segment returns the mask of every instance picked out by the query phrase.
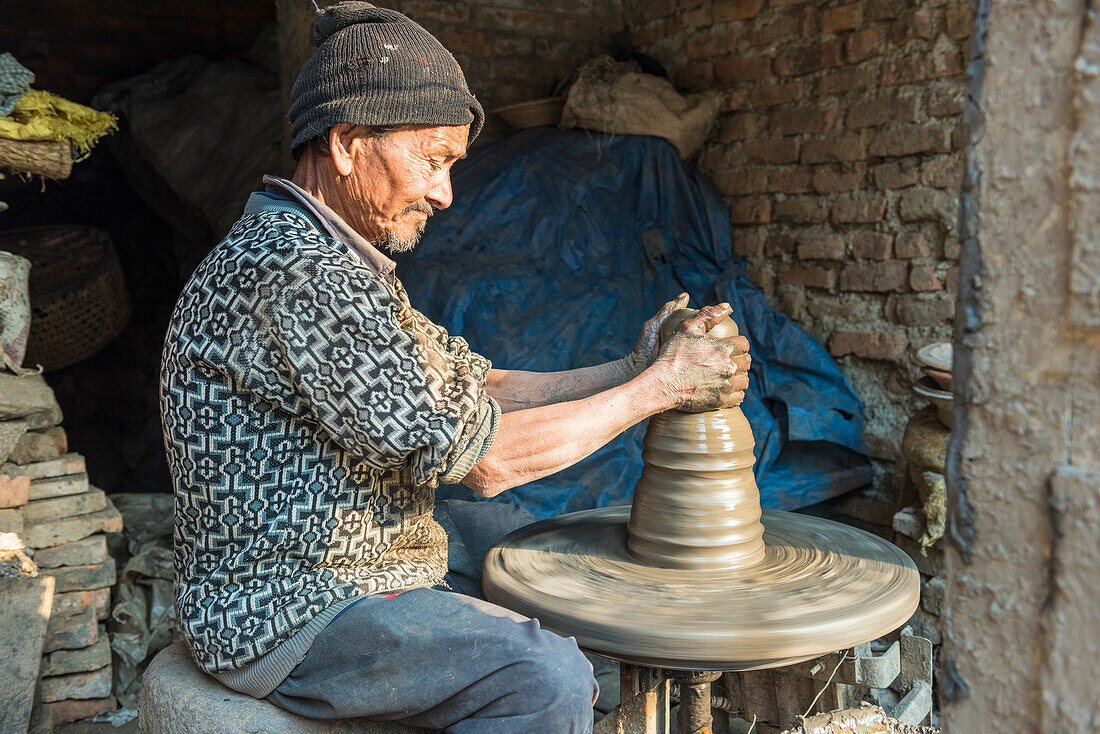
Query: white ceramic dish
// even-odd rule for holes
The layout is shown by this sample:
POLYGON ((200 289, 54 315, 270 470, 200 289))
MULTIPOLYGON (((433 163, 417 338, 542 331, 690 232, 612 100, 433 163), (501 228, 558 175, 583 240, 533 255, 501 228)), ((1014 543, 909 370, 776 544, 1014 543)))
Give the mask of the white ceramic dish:
POLYGON ((919 350, 917 354, 917 360, 921 363, 939 371, 952 372, 953 350, 951 342, 941 342, 928 345, 919 350))
POLYGON ((913 389, 916 394, 927 399, 935 406, 939 420, 949 429, 953 429, 953 393, 940 389, 930 377, 923 377, 914 385, 913 389))

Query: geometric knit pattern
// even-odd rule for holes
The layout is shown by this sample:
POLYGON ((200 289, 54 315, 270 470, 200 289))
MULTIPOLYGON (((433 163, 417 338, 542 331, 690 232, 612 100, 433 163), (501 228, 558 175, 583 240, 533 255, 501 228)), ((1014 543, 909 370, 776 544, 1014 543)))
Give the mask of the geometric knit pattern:
POLYGON ((175 491, 175 536, 176 608, 180 625, 199 665, 210 673, 238 669, 277 647, 328 606, 356 595, 392 592, 440 584, 446 571, 446 535, 432 517, 436 484, 460 479, 470 467, 467 448, 484 455, 499 420, 499 409, 483 389, 490 363, 411 307, 400 282, 384 280, 354 257, 343 243, 319 232, 304 215, 264 211, 245 215, 192 275, 175 308, 162 357, 161 402, 164 438, 175 491))
POLYGON ((29 89, 35 78, 35 74, 23 66, 7 51, 0 55, 0 116, 6 116, 10 114, 15 104, 29 89))

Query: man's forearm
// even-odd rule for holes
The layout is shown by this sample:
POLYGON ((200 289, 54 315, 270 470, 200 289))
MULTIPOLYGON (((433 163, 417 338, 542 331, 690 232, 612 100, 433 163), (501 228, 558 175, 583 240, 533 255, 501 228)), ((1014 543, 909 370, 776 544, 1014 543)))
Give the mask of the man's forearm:
POLYGON ((586 398, 513 411, 502 416, 497 438, 487 454, 462 481, 481 496, 493 496, 509 488, 552 474, 581 460, 631 426, 655 414, 671 408, 677 403, 653 376, 645 373, 625 383, 586 398))
POLYGON ((584 399, 624 384, 635 377, 639 371, 628 358, 584 368, 548 373, 492 369, 486 383, 486 390, 498 403, 504 413, 584 399))

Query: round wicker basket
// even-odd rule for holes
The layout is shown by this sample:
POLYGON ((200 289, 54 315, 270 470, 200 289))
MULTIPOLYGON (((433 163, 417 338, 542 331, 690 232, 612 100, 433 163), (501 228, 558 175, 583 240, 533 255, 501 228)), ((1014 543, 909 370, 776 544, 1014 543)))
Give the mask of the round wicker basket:
POLYGON ((74 225, 44 225, 0 232, 0 248, 21 256, 31 261, 29 285, 31 309, 31 320, 25 366, 41 364, 47 371, 61 369, 91 356, 120 334, 130 318, 131 306, 117 257, 107 233, 90 227, 74 225))

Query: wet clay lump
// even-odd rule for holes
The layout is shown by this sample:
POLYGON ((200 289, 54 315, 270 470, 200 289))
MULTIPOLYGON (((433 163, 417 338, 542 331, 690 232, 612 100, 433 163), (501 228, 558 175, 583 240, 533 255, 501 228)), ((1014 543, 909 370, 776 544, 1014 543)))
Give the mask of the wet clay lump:
MULTIPOLYGON (((829 520, 787 512, 763 511, 753 474, 753 432, 739 407, 694 414, 671 411, 651 418, 643 452, 644 468, 635 490, 633 505, 576 512, 532 524, 511 533, 491 549, 484 563, 484 589, 489 600, 539 620, 544 627, 576 639, 582 648, 622 661, 666 668, 733 671, 780 666, 870 641, 904 624, 919 602, 919 574, 911 559, 893 545, 869 533, 829 520)), ((709 332, 713 338, 730 338, 738 332, 728 318, 709 332)), ((674 324, 695 312, 674 312, 662 329, 666 340, 674 324)))

